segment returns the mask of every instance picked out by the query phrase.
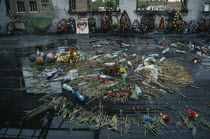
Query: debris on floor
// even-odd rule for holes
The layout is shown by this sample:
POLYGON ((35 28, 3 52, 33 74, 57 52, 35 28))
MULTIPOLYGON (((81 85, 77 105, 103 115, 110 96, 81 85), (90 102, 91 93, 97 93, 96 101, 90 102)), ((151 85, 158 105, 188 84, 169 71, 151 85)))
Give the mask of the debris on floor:
MULTIPOLYGON (((31 80, 37 80, 36 84, 48 84, 54 82, 59 83, 56 88, 63 88, 63 94, 55 94, 48 90, 49 91, 42 90, 46 95, 40 100, 48 102, 43 105, 33 110, 27 112, 27 116, 24 118, 30 118, 50 109, 54 109, 58 115, 69 121, 70 129, 73 129, 77 126, 85 126, 87 123, 91 129, 96 130, 106 127, 120 133, 122 137, 131 132, 130 127, 132 125, 141 126, 155 135, 157 135, 163 127, 167 127, 166 121, 173 119, 173 116, 164 114, 162 112, 154 117, 148 115, 142 115, 138 108, 142 106, 133 106, 132 109, 136 113, 136 117, 122 116, 123 111, 119 110, 119 115, 109 115, 105 113, 102 101, 113 103, 125 103, 135 101, 141 101, 142 98, 147 99, 157 99, 169 94, 178 94, 181 88, 192 85, 194 82, 192 77, 188 71, 188 69, 172 60, 167 58, 168 55, 179 54, 184 55, 186 59, 190 59, 196 63, 202 61, 202 56, 208 54, 208 49, 204 54, 202 52, 205 48, 199 49, 196 47, 191 48, 192 44, 188 45, 178 42, 172 42, 167 44, 167 42, 161 42, 158 47, 150 42, 143 44, 138 44, 135 46, 130 42, 118 42, 100 41, 102 42, 84 44, 85 47, 81 46, 73 47, 60 47, 57 52, 49 52, 45 58, 43 53, 38 53, 36 59, 34 54, 29 55, 29 59, 31 62, 28 68, 33 76, 27 77, 31 80), (100 101, 100 103, 97 111, 91 111, 85 108, 87 105, 96 101, 100 101), (143 55, 138 53, 137 49, 144 50, 145 47, 156 50, 159 53, 146 53, 143 55), (201 55, 193 54, 195 52, 201 51, 201 55)), ((186 126, 191 129, 194 137, 197 127, 205 127, 206 131, 210 129, 206 122, 197 113, 189 109, 187 114, 180 114, 177 110, 176 112, 184 121, 186 126), (193 122, 193 127, 188 127, 189 122, 193 122), (189 116, 193 118, 191 120, 189 116)), ((29 85, 26 89, 30 89, 29 85)), ((33 86, 36 88, 40 86, 33 86)))

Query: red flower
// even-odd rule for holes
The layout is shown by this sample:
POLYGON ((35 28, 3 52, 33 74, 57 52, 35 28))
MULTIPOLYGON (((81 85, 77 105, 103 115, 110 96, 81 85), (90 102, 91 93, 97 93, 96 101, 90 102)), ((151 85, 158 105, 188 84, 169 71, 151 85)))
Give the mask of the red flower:
POLYGON ((206 50, 202 50, 201 53, 207 53, 207 51, 206 50))
POLYGON ((114 97, 117 95, 113 93, 111 94, 108 95, 114 97))
POLYGON ((190 114, 193 118, 197 118, 199 116, 198 113, 191 110, 188 110, 188 114, 190 114))
POLYGON ((161 112, 158 114, 165 120, 169 120, 171 118, 169 116, 164 114, 161 112))
POLYGON ((122 97, 126 96, 126 94, 120 94, 120 97, 122 97))
POLYGON ((118 88, 118 93, 121 93, 122 91, 122 89, 120 88, 118 88))
POLYGON ((178 49, 180 50, 184 50, 184 46, 183 45, 178 49))
POLYGON ((133 106, 130 108, 134 110, 140 108, 137 106, 133 106))
POLYGON ((125 90, 126 93, 128 93, 132 94, 133 93, 132 90, 125 90))
POLYGON ((168 44, 164 43, 159 44, 162 46, 166 46, 168 44))
POLYGON ((167 115, 164 115, 162 116, 164 120, 169 120, 171 118, 167 115))
POLYGON ((108 92, 104 92, 104 95, 109 95, 111 93, 108 92))

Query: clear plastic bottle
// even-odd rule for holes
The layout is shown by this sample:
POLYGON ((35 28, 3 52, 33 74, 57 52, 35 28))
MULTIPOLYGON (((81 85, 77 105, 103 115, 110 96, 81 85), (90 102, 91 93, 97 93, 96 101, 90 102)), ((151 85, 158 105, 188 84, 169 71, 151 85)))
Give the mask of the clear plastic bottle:
POLYGON ((64 89, 70 92, 74 92, 73 88, 70 86, 66 84, 63 84, 62 88, 63 86, 63 90, 64 89))
POLYGON ((66 76, 64 78, 65 83, 66 82, 72 81, 76 79, 76 77, 66 76))
POLYGON ((139 86, 135 85, 135 92, 137 96, 142 96, 142 92, 139 86))

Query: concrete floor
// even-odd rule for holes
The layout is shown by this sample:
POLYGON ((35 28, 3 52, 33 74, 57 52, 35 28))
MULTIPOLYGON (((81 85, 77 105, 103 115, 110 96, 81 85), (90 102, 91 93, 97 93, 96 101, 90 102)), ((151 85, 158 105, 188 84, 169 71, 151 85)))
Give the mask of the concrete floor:
MULTIPOLYGON (((95 40, 129 40, 135 43, 142 43, 155 40, 159 38, 162 39, 163 37, 168 41, 176 40, 183 41, 192 41, 201 44, 210 44, 209 34, 188 34, 154 35, 150 34, 146 35, 141 35, 133 36, 135 35, 119 36, 112 36, 101 34, 92 34, 90 35, 53 35, 39 36, 33 35, 8 37, 0 38, 0 60, 1 58, 0 67, 0 114, 1 112, 0 121, 0 138, 4 137, 7 138, 50 138, 48 139, 59 138, 108 138, 107 135, 106 130, 94 131, 89 131, 89 129, 76 129, 73 131, 68 131, 69 127, 68 123, 55 117, 50 118, 44 121, 39 121, 42 115, 30 120, 24 120, 20 119, 25 115, 24 111, 32 109, 41 104, 38 102, 39 96, 27 95, 22 91, 7 89, 5 88, 19 88, 22 75, 20 63, 18 57, 27 56, 36 51, 35 47, 45 45, 52 44, 56 47, 62 46, 62 39, 71 39, 76 41, 79 46, 84 42, 89 42, 95 40)), ((209 92, 210 92, 209 86, 210 82, 209 69, 203 67, 202 64, 196 64, 191 61, 186 61, 181 53, 176 55, 168 55, 167 58, 187 67, 195 80, 195 86, 200 88, 196 88, 186 87, 182 89, 181 93, 187 97, 185 98, 178 94, 164 96, 158 101, 162 104, 168 103, 172 106, 181 111, 182 109, 177 102, 180 101, 185 105, 192 106, 205 112, 210 113, 210 108, 204 104, 210 102, 209 92)), ((168 124, 170 130, 164 129, 157 137, 149 134, 145 137, 142 131, 134 133, 129 133, 125 138, 159 138, 157 139, 166 138, 192 138, 192 135, 187 130, 183 129, 178 132, 173 124, 174 121, 170 121, 168 124)), ((151 108, 161 108, 161 105, 155 99, 148 102, 143 101, 139 102, 134 101, 127 104, 111 104, 112 108, 109 112, 113 114, 113 112, 119 110, 119 106, 126 113, 130 113, 127 107, 133 105, 146 105, 151 108)), ((205 139, 210 138, 210 134, 202 130, 198 130, 198 133, 195 138, 201 138, 205 139)), ((148 49, 149 50, 138 51, 142 54, 159 53, 162 51, 148 49)), ((109 138, 123 138, 117 133, 109 131, 109 138)), ((210 117, 202 113, 198 113, 202 116, 210 121, 210 117)), ((109 107, 110 103, 105 101, 104 106, 109 107)), ((150 113, 156 113, 152 109, 150 113)), ((172 115, 169 111, 168 113, 172 115)))

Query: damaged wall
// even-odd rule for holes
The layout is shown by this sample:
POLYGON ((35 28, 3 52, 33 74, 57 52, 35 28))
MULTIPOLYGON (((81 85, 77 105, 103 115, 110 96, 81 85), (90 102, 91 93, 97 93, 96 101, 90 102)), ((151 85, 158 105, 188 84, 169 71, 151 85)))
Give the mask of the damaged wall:
MULTIPOLYGON (((79 14, 72 13, 68 13, 69 7, 69 1, 67 0, 52 0, 53 4, 55 17, 54 18, 52 26, 50 29, 51 32, 56 32, 57 29, 56 26, 59 21, 64 18, 67 19, 70 17, 72 17, 76 19, 86 17, 86 18, 93 17, 96 19, 96 25, 98 29, 100 26, 100 19, 101 15, 99 14, 94 14, 96 15, 89 14, 89 13, 84 16, 80 16, 79 14)), ((189 21, 194 20, 198 21, 198 20, 203 18, 203 14, 202 12, 204 8, 203 2, 207 1, 205 0, 189 0, 187 1, 188 13, 183 13, 183 20, 187 22, 191 22, 189 21)), ((140 21, 143 15, 140 14, 135 12, 136 8, 136 0, 120 0, 119 3, 119 7, 121 10, 122 13, 125 9, 126 10, 131 20, 131 23, 133 23, 133 21, 137 19, 139 21, 140 21)), ((161 15, 156 15, 155 18, 155 27, 157 27, 159 23, 161 15)), ((117 14, 119 20, 121 16, 121 14, 117 14)), ((165 15, 164 19, 168 18, 165 15)))
MULTIPOLYGON (((69 9, 69 0, 52 0, 54 16, 53 18, 52 25, 49 30, 49 32, 57 32, 57 28, 56 26, 58 22, 62 19, 67 19, 71 17, 75 18, 76 19, 81 18, 85 18, 94 17, 96 20, 96 25, 98 29, 100 26, 100 22, 101 14, 94 14, 88 13, 86 14, 68 13, 69 9)), ((188 6, 188 13, 184 15, 184 17, 183 19, 188 22, 192 21, 190 20, 194 20, 198 21, 200 19, 204 18, 209 19, 209 15, 205 16, 204 17, 202 12, 204 8, 203 2, 207 2, 210 0, 188 0, 187 3, 188 3, 187 8, 188 6)), ((125 9, 126 10, 131 20, 131 24, 136 18, 139 22, 140 21, 143 15, 140 14, 142 13, 137 13, 135 12, 136 8, 136 0, 119 0, 119 7, 121 10, 122 13, 125 9)), ((5 0, 0 0, 0 12, 1 20, 0 24, 1 28, 0 33, 5 33, 7 23, 11 21, 7 15, 5 0)), ((160 15, 155 15, 155 26, 156 28, 158 24, 160 19, 160 15)), ((121 14, 119 13, 112 13, 115 14, 118 18, 119 21, 121 17, 121 14)), ((166 19, 167 17, 165 16, 164 18, 166 19)))
POLYGON ((10 22, 11 21, 9 17, 7 16, 7 12, 5 0, 0 0, 0 18, 1 16, 0 23, 1 29, 0 30, 0 34, 5 34, 6 32, 6 27, 9 21, 10 22))
MULTIPOLYGON (((186 16, 182 19, 186 21, 186 22, 190 22, 192 20, 198 21, 198 20, 203 18, 203 16, 202 12, 204 9, 204 4, 203 4, 206 0, 188 0, 187 4, 188 12, 187 16, 186 16)), ((209 2, 210 0, 208 0, 209 2)))
POLYGON ((52 2, 54 13, 54 18, 52 22, 52 25, 49 31, 51 32, 55 32, 57 31, 57 27, 56 26, 58 22, 62 19, 67 19, 71 16, 68 14, 69 6, 69 0, 52 0, 52 2))

